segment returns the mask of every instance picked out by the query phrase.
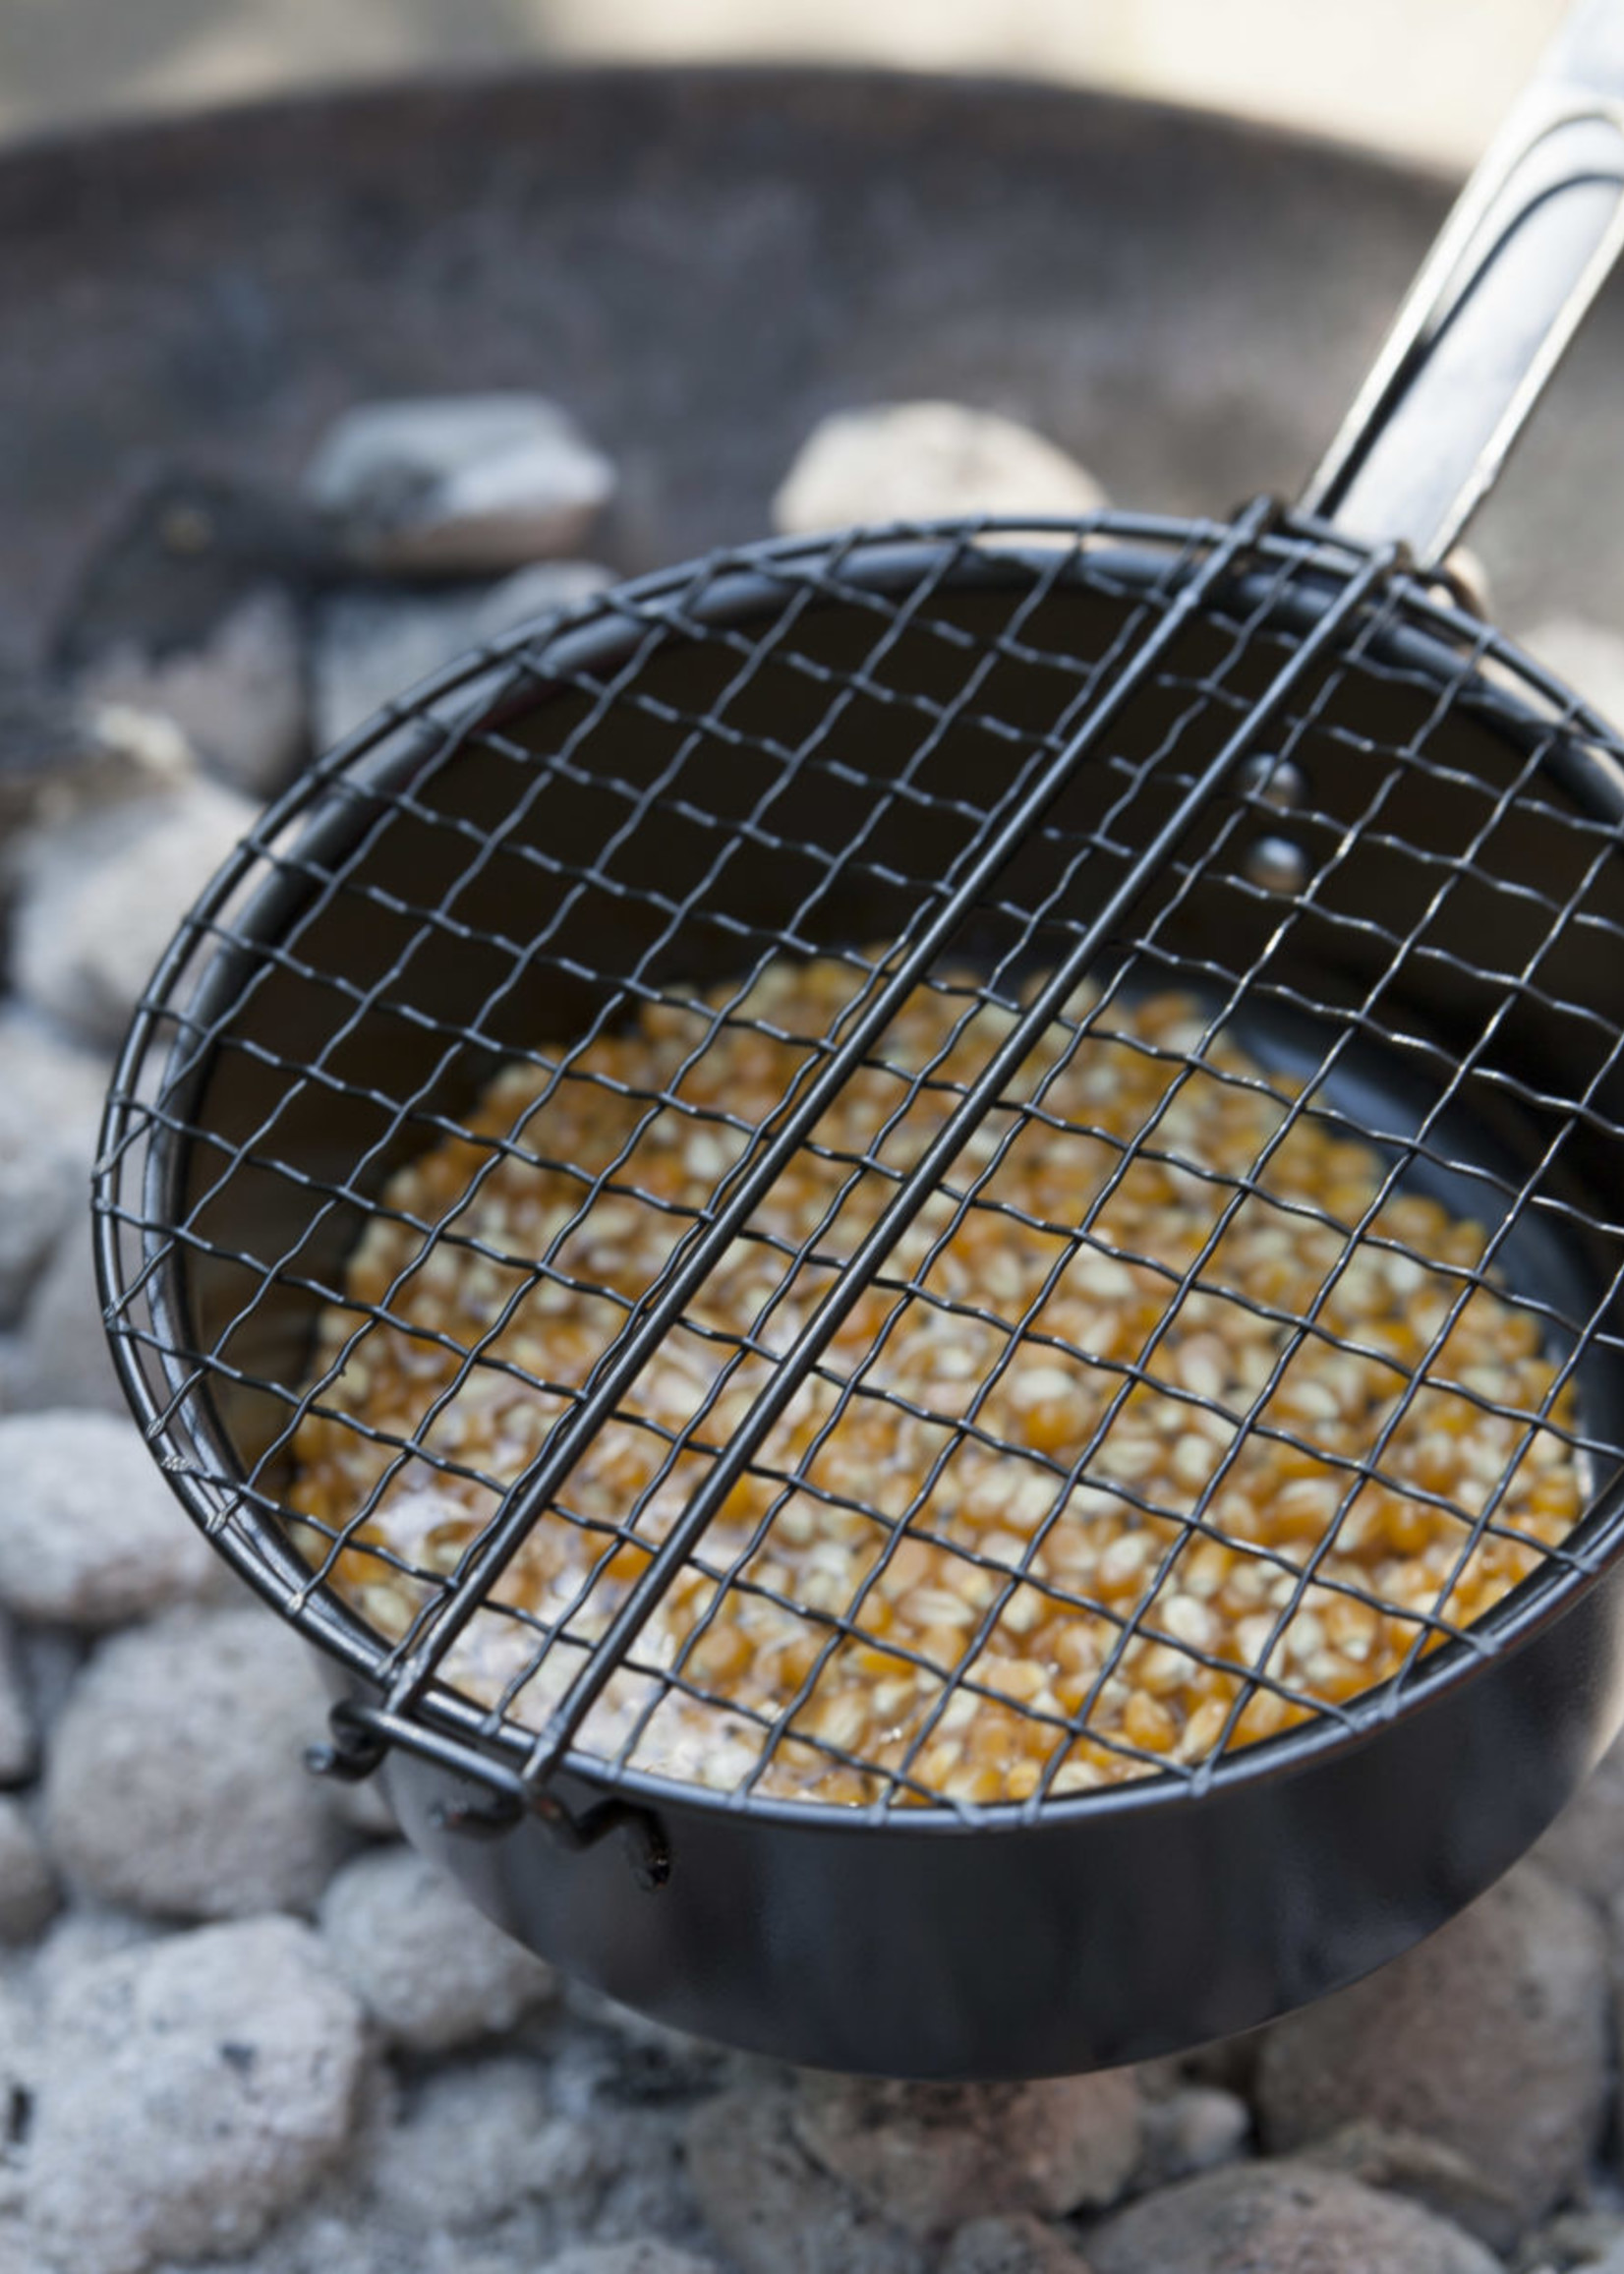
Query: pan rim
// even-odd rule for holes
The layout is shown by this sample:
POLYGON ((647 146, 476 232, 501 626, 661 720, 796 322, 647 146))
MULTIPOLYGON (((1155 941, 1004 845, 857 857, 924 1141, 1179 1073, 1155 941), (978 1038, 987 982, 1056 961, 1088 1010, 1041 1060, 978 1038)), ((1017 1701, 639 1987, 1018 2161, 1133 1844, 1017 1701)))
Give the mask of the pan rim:
MULTIPOLYGON (((296 1630, 372 1688, 388 1648, 328 1584, 316 1586, 274 1515, 194 1473, 187 1452, 201 1441, 196 1418, 182 1427, 179 1362, 173 1349, 156 1350, 170 1392, 167 1421, 138 1361, 134 1340, 111 1322, 130 1295, 118 1247, 119 1187, 144 1068, 164 1049, 157 1023, 189 968, 203 986, 233 951, 207 936, 209 920, 266 869, 264 845, 301 824, 318 831, 343 809, 328 793, 413 762, 412 729, 466 730, 520 694, 545 700, 544 658, 569 669, 627 638, 625 611, 651 611, 709 571, 729 608, 770 587, 774 572, 837 557, 883 577, 930 551, 1002 541, 1007 560, 1034 539, 1131 553, 1220 543, 1230 524, 1215 519, 1108 510, 1085 516, 944 517, 749 543, 614 585, 550 619, 541 643, 525 624, 436 671, 357 729, 271 804, 192 906, 149 981, 114 1065, 91 1183, 96 1281, 119 1383, 153 1456, 191 1519, 239 1574, 296 1630)), ((1137 1810, 1209 1805, 1239 1785, 1288 1781, 1402 1728, 1445 1692, 1457 1695, 1532 1644, 1615 1569, 1624 1546, 1624 1476, 1575 1528, 1591 1561, 1547 1561, 1457 1639, 1448 1640, 1410 1670, 1347 1701, 1358 1720, 1323 1714, 1185 1772, 1167 1770, 1035 1803, 841 1804, 720 1790, 570 1748, 556 1772, 606 1798, 852 1836, 1057 1831, 1137 1810)), ((1466 641, 1497 676, 1480 684, 1509 723, 1537 719, 1506 690, 1506 678, 1553 710, 1614 770, 1611 801, 1624 816, 1624 738, 1556 676, 1471 613, 1438 582, 1399 567, 1389 587, 1403 603, 1403 626, 1391 636, 1408 656, 1466 641)), ((1375 550, 1319 520, 1282 514, 1254 550, 1326 578, 1347 578, 1375 550)), ((438 1681, 416 1712, 421 1720, 503 1767, 526 1755, 536 1735, 517 1722, 493 1730, 487 1710, 438 1681)), ((137 1142, 137 1155, 173 1187, 184 1148, 157 1132, 137 1142)), ((224 1476, 242 1463, 204 1394, 207 1434, 224 1476)), ((156 1299, 184 1311, 183 1273, 153 1271, 156 1299)), ((252 942, 252 907, 234 920, 252 942)))

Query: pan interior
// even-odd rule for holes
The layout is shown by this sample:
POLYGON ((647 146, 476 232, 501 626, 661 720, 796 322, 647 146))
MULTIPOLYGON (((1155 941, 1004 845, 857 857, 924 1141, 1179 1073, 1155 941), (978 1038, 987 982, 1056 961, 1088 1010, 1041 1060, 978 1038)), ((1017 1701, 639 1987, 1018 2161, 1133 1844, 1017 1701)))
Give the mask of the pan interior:
MULTIPOLYGON (((347 1301, 346 1266, 400 1171, 445 1147, 501 1067, 527 1059, 543 1076, 590 1033, 621 1031, 652 1003, 685 1006, 777 959, 841 958, 855 997, 922 919, 999 811, 1057 752, 1148 636, 1168 642, 1038 829, 972 903, 927 981, 1005 1015, 1083 938, 1202 770, 1245 728, 1247 753, 1100 941, 1089 974, 1107 1019, 1177 988, 1263 1073, 1303 1084, 1299 1111, 1334 1137, 1372 1145, 1393 1184, 1480 1226, 1494 1280, 1577 1396, 1567 1429, 1592 1513, 1456 1651, 1461 1660, 1515 1633, 1535 1595, 1581 1578, 1603 1554, 1623 1385, 1612 1288, 1624 1261, 1623 1187, 1624 876, 1610 842, 1620 803, 1616 757, 1486 635, 1392 585, 1259 724, 1247 722, 1337 589, 1321 554, 1284 539, 1173 622, 1207 546, 1102 530, 1084 543, 903 541, 827 555, 788 550, 609 597, 582 627, 516 652, 507 677, 456 723, 384 738, 288 821, 238 896, 233 922, 197 938, 186 1004, 155 1020, 140 1220, 152 1272, 122 1299, 118 1328, 175 1405, 170 1427, 194 1483, 232 1499, 235 1551, 268 1569, 296 1617, 319 1601, 289 1557, 290 1539, 324 1585, 358 1555, 406 1588, 420 1625, 463 1579, 359 1542, 360 1522, 290 1533, 300 1425, 330 1384, 316 1370, 321 1315, 347 1301)), ((1395 1709, 1450 1621, 1440 1608, 1395 1680, 1338 1704, 1326 1719, 1352 1729, 1395 1709)), ((526 1649, 578 1666, 586 1645, 535 1626, 526 1649)), ((1492 1500, 1463 1518, 1477 1540, 1495 1525, 1492 1500)), ((918 1801, 902 1777, 874 1797, 918 1801)), ((519 1697, 509 1734, 534 1730, 519 1697)), ((399 1629, 373 1643, 381 1667, 399 1629)))

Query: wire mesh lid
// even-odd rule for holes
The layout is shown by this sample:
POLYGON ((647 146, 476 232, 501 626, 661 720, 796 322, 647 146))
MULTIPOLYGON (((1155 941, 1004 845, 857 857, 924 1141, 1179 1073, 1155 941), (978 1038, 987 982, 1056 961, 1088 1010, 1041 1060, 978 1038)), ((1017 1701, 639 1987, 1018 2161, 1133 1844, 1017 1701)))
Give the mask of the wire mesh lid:
POLYGON ((380 1694, 375 1734, 494 1764, 534 1794, 565 1761, 628 1789, 671 1779, 757 1807, 796 1799, 922 1818, 1042 1808, 1151 1774, 1166 1798, 1240 1772, 1251 1745, 1332 1744, 1507 1646, 1609 1553, 1616 1474, 1623 908, 1618 748, 1553 682, 1395 562, 1257 507, 1230 522, 930 526, 737 553, 600 597, 563 624, 505 642, 383 717, 273 809, 187 924, 149 989, 116 1080, 97 1184, 100 1261, 119 1365, 176 1489, 244 1571, 380 1694))

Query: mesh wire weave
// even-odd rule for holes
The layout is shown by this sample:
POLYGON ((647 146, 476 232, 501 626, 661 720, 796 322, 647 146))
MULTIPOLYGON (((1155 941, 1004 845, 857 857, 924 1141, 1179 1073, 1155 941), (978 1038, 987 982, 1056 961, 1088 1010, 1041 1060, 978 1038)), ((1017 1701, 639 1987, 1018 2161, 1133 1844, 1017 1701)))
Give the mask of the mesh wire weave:
MULTIPOLYGON (((724 556, 596 601, 565 626, 505 643, 364 734, 267 816, 154 978, 116 1083, 96 1194, 111 1334, 160 1457, 194 1511, 286 1610, 380 1682, 397 1714, 489 1739, 544 1776, 612 1676, 640 1686, 608 1767, 625 1777, 661 1705, 681 1697, 749 1737, 734 1790, 749 1799, 789 1740, 864 1777, 873 1809, 939 1800, 917 1764, 957 1698, 976 1697, 1042 1726, 1050 1749, 1024 1809, 1042 1808, 1078 1740, 1136 1755, 1097 1726, 1105 1686, 1142 1643, 1204 1656, 1158 1620, 1216 1515, 1225 1476, 1247 1444, 1284 1440, 1340 1478, 1338 1507, 1305 1557, 1256 1551, 1285 1586, 1213 1747, 1196 1761, 1134 1760, 1193 1788, 1224 1772, 1249 1701, 1270 1693, 1347 1729, 1404 1703, 1439 1639, 1461 1644, 1459 1671, 1516 1631, 1512 1607, 1463 1630, 1450 1608, 1459 1573, 1488 1540, 1537 1550, 1543 1586, 1580 1585, 1611 1544, 1605 1513, 1554 1545, 1501 1517, 1518 1457, 1540 1430, 1572 1448, 1593 1508, 1610 1504, 1623 1102, 1616 751, 1599 726, 1497 640, 1382 564, 1258 514, 1233 524, 940 528, 724 556), (991 1379, 1045 1328, 932 1279, 945 1234, 899 1268, 890 1248, 855 1274, 823 1224, 797 1244, 744 1224, 773 1279, 757 1318, 702 1331, 719 1352, 713 1381, 661 1449, 659 1481, 698 1454, 715 1497, 742 1477, 767 1496, 744 1550, 711 1557, 704 1521, 667 1558, 715 1584, 687 1646, 660 1659, 601 1609, 615 1557, 651 1548, 652 1484, 611 1523, 571 1506, 569 1482, 590 1436, 626 1413, 603 1380, 528 1376, 539 1409, 575 1422, 515 1470, 469 1468, 433 1431, 472 1382, 525 1376, 500 1332, 537 1289, 582 1287, 569 1243, 616 1204, 667 1214, 679 1236, 654 1285, 595 1288, 631 1337, 659 1305, 693 1324, 676 1277, 761 1154, 838 1061, 875 1065, 856 1025, 910 967, 957 1031, 1009 1026, 1051 972, 1089 973, 1090 999, 1060 989, 1043 1026, 1063 1060, 1094 1043, 1162 1057, 1171 1098, 1192 1079, 1265 1088, 1279 1112, 1267 1152, 1226 1177, 1182 1157, 1159 1109, 1119 1145, 1113 1184, 1152 1164, 1209 1187, 1212 1232, 1181 1268, 1115 1250, 1098 1223, 1022 1218, 1065 1269, 1084 1255, 1161 1274, 1162 1316, 1131 1354, 1061 1353, 1108 1378, 1105 1413, 1066 1458, 995 1437, 1014 1477, 1039 1476, 1055 1507, 1093 1477, 1114 1422, 1136 1389, 1216 1406, 1157 1370, 1163 1338, 1213 1279, 1222 1231, 1247 1207, 1336 1235, 1318 1289, 1270 1317, 1276 1370, 1247 1410, 1222 1409, 1231 1453, 1185 1504, 1166 1506, 1120 1478, 1111 1494, 1164 1528, 1152 1570, 1126 1607, 1075 1597, 1038 1569, 1042 1520, 1018 1558, 957 1548, 981 1595, 975 1626, 901 1758, 882 1767, 796 1724, 901 1539, 921 1527, 991 1379), (747 1710, 697 1671, 720 1605, 765 1592, 750 1565, 791 1494, 822 1497, 814 1451, 790 1474, 705 1429, 724 1383, 754 1367, 758 1395, 823 1370, 833 1429, 864 1399, 905 1408, 936 1445, 904 1504, 851 1503, 876 1533, 858 1593, 833 1605, 778 1599, 814 1642, 812 1664, 776 1711, 747 1710), (1512 1432, 1475 1506, 1448 1500, 1460 1546, 1382 1690, 1327 1703, 1281 1670, 1276 1645, 1313 1592, 1363 1487, 1392 1485, 1383 1458, 1417 1398, 1442 1381, 1512 1432), (1373 1446, 1340 1457, 1268 1411, 1300 1351, 1349 1355, 1326 1307, 1353 1254, 1405 1249, 1375 1221, 1382 1201, 1419 1191, 1485 1227, 1480 1259, 1427 1265, 1453 1292, 1373 1446), (485 1332, 440 1348, 449 1370, 411 1428, 392 1433, 333 1396, 373 1335, 404 1326, 398 1281, 359 1304, 346 1264, 410 1160, 455 1139, 498 1066, 531 1072, 525 1112, 470 1147, 437 1211, 403 1222, 414 1269, 491 1270, 507 1293, 485 1332), (766 1126, 684 1098, 681 1076, 613 1093, 619 1142, 590 1166, 548 1151, 548 1101, 594 1085, 591 1045, 654 1007, 688 1023, 691 1069, 725 1036, 793 1044, 794 1069, 766 1126), (809 1354, 786 1375, 773 1311, 808 1285, 878 1297, 888 1321, 948 1309, 999 1349, 957 1412, 809 1354), (1016 1593, 1032 1585, 1116 1636, 1073 1709, 1012 1700, 976 1673, 1016 1593), (1536 1325, 1550 1379, 1532 1405, 1453 1378, 1445 1344, 1470 1298, 1489 1285, 1536 1325), (1267 1155, 1305 1123, 1377 1146, 1384 1182, 1361 1220, 1270 1195, 1267 1155), (406 1557, 367 1528, 409 1465, 478 1488, 490 1513, 446 1567, 406 1557), (376 1448, 376 1481, 336 1522, 291 1528, 294 1448, 313 1414, 376 1448), (517 1157, 573 1181, 574 1202, 541 1253, 513 1254, 470 1222, 483 1184, 517 1157), (591 1534, 588 1581, 547 1618, 499 1597, 499 1573, 542 1525, 591 1534), (673 1117, 725 1142, 709 1201, 677 1208, 639 1181, 639 1145, 673 1117), (849 982, 823 1031, 785 1037, 750 994, 779 962, 834 955, 849 982), (333 1586, 357 1556, 399 1592, 405 1614, 369 1635, 333 1586), (458 1641, 499 1621, 506 1678, 478 1702, 455 1694, 458 1641), (1190 1030, 1147 1045, 1131 1007, 1175 984, 1201 1006, 1190 1030), (1225 1074, 1214 1053, 1221 1029, 1242 1032, 1257 1071, 1225 1074), (1018 849, 981 875, 1001 826, 1018 849), (1068 779, 1041 813, 1027 810, 1042 780, 1068 779)), ((924 1188, 886 1140, 924 1098, 1016 1139, 1080 1134, 1045 1104, 1053 1073, 944 1077, 941 1054, 896 1066, 893 1120, 837 1166, 837 1190, 905 1208, 924 1188)), ((993 1158, 946 1175, 953 1221, 1002 1212, 993 1158)), ((1330 1591, 1394 1610, 1344 1576, 1330 1591)), ((816 1117, 785 1156, 821 1150, 816 1117)))

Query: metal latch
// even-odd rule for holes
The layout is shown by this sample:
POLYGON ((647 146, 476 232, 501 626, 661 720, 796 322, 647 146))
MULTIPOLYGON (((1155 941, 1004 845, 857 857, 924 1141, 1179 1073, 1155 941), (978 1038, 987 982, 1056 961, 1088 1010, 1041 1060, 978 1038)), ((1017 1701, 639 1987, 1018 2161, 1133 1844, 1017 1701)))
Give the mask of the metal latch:
POLYGON ((636 1885, 650 1893, 667 1884, 670 1872, 669 1848, 654 1815, 620 1799, 609 1798, 577 1815, 549 1786, 532 1784, 459 1739, 375 1706, 344 1699, 329 1714, 330 1738, 307 1748, 306 1763, 313 1773, 356 1783, 374 1775, 394 1748, 407 1752, 479 1785, 486 1796, 481 1802, 437 1803, 433 1818, 439 1827, 473 1838, 497 1838, 529 1814, 539 1818, 561 1847, 579 1853, 617 1834, 622 1838, 636 1885))

